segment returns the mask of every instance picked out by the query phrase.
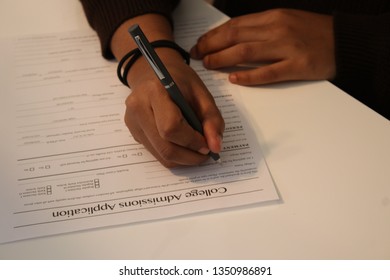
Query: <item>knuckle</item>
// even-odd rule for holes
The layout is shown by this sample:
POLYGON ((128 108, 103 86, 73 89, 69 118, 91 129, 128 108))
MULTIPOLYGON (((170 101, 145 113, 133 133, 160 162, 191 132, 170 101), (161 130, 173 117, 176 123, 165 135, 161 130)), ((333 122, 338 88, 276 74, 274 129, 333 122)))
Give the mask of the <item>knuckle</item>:
POLYGON ((255 75, 247 75, 243 77, 245 84, 251 85, 258 84, 259 82, 259 76, 255 75))
POLYGON ((127 109, 132 111, 136 109, 137 107, 138 109, 138 102, 136 98, 135 99, 133 95, 130 95, 126 98, 125 103, 127 109))
POLYGON ((239 28, 236 28, 232 27, 231 29, 230 27, 226 33, 226 40, 229 45, 231 45, 236 44, 239 40, 240 33, 239 28))
POLYGON ((219 59, 218 59, 217 55, 208 55, 206 58, 204 63, 206 67, 213 69, 218 67, 219 63, 219 59))
POLYGON ((125 102, 126 107, 126 111, 124 117, 124 121, 126 125, 129 128, 133 128, 135 121, 134 121, 136 114, 137 116, 136 111, 139 106, 138 107, 138 102, 133 98, 128 97, 125 102))
POLYGON ((175 150, 172 146, 168 145, 164 145, 160 147, 158 152, 161 158, 165 165, 168 164, 169 164, 174 160, 175 156, 175 150))
POLYGON ((267 69, 267 71, 264 71, 261 76, 261 79, 267 82, 272 82, 279 81, 279 76, 278 72, 274 69, 270 67, 270 68, 267 69))
POLYGON ((228 29, 235 28, 239 26, 240 24, 240 17, 236 17, 231 19, 227 22, 227 25, 228 29))
POLYGON ((274 24, 274 27, 273 32, 275 37, 278 38, 286 38, 291 37, 291 33, 292 35, 294 31, 291 25, 280 22, 278 22, 274 24))
POLYGON ((276 21, 284 21, 290 14, 290 10, 288 9, 282 8, 278 8, 271 11, 272 14, 272 18, 276 21))
POLYGON ((291 37, 291 34, 293 34, 294 30, 291 19, 291 13, 292 12, 287 9, 277 9, 272 11, 272 19, 271 23, 273 28, 273 32, 276 37, 282 38, 287 37, 291 37))
POLYGON ((255 52, 252 46, 248 44, 242 44, 238 45, 238 56, 241 61, 245 62, 250 61, 251 58, 255 56, 254 55, 255 52))
POLYGON ((162 139, 167 140, 172 139, 173 135, 174 135, 174 131, 173 127, 172 127, 166 126, 168 127, 161 128, 159 131, 159 133, 162 139))
POLYGON ((180 130, 179 127, 180 127, 182 122, 183 122, 183 119, 179 119, 181 120, 176 120, 164 122, 160 128, 159 126, 159 133, 161 138, 168 141, 172 139, 178 134, 180 130))

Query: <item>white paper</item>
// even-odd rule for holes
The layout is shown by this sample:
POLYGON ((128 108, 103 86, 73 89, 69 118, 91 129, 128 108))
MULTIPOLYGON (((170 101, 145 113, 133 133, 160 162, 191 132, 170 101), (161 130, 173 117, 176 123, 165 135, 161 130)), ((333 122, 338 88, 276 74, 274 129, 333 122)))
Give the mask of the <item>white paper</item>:
MULTIPOLYGON (((139 144, 134 141, 123 122, 124 102, 129 90, 119 83, 116 76, 116 63, 106 61, 101 57, 97 36, 91 31, 72 32, 23 37, 1 42, 2 63, 1 68, 1 130, 4 135, 1 147, 1 193, 0 219, 1 223, 0 242, 4 242, 35 237, 107 226, 160 219, 206 211, 245 205, 279 199, 257 141, 243 116, 239 96, 235 87, 226 82, 225 74, 205 70, 199 62, 191 62, 214 96, 226 122, 223 151, 221 153, 222 165, 211 160, 199 167, 166 169, 139 144)), ((195 1, 183 1, 175 16, 177 25, 176 34, 177 40, 188 49, 200 34, 225 17, 208 6, 198 6, 198 12, 193 12, 191 17, 182 17, 183 9, 193 8, 195 1)))

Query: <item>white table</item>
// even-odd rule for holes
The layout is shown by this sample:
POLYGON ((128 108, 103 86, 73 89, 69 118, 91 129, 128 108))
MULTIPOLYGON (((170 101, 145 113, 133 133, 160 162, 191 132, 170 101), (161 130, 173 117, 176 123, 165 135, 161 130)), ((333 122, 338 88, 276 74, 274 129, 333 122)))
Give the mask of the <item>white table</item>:
MULTIPOLYGON (((244 97, 249 118, 253 123, 275 183, 282 198, 281 202, 259 206, 160 221, 107 228, 22 241, 0 245, 0 259, 390 259, 390 122, 369 109, 327 82, 285 84, 248 89, 244 97)), ((2 0, 0 12, 0 37, 71 30, 88 27, 79 0, 2 0)))

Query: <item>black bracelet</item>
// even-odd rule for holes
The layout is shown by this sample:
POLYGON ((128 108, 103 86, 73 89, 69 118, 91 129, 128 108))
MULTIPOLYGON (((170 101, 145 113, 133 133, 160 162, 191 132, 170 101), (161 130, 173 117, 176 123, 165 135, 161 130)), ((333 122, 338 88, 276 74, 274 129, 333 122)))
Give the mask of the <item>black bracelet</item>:
MULTIPOLYGON (((120 81, 125 85, 129 87, 127 80, 127 76, 132 66, 142 55, 138 48, 127 53, 119 62, 117 68, 117 75, 120 81), (122 69, 123 65, 125 65, 124 69, 122 74, 122 69)), ((189 66, 190 62, 190 54, 173 41, 165 40, 159 40, 150 43, 154 48, 158 48, 162 47, 169 48, 173 49, 179 52, 185 61, 189 66)))

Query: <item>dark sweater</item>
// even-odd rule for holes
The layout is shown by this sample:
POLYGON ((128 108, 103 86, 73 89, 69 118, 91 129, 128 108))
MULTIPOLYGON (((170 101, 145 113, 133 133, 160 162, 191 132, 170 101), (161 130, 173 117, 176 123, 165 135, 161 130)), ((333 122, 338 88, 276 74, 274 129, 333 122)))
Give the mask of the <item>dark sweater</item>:
MULTIPOLYGON (((334 20, 336 62, 336 78, 331 82, 390 120, 390 1, 386 0, 265 0, 258 1, 250 0, 215 0, 215 6, 231 17, 276 8, 292 8, 333 15, 334 20)), ((109 42, 114 31, 122 22, 129 18, 147 13, 156 13, 164 15, 171 21, 170 14, 180 0, 80 0, 83 6, 90 25, 96 30, 101 42, 103 55, 106 59, 114 57, 109 48, 109 42)))

